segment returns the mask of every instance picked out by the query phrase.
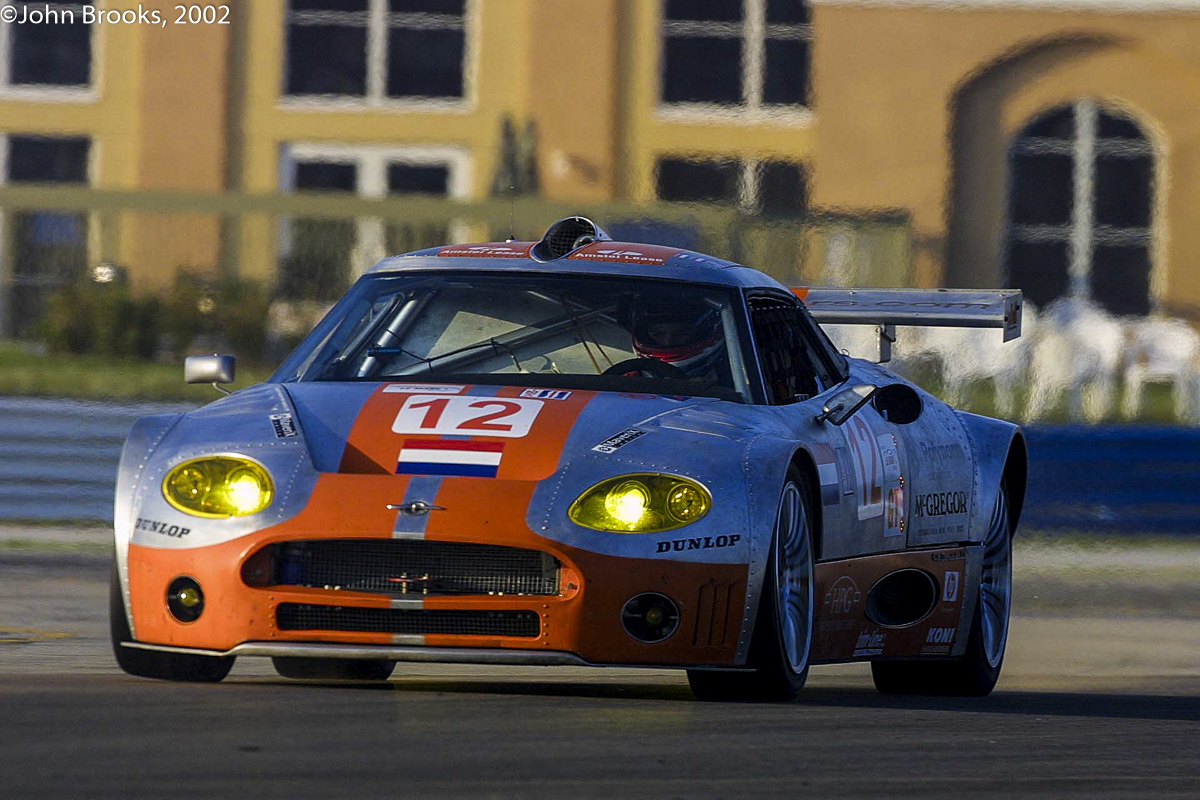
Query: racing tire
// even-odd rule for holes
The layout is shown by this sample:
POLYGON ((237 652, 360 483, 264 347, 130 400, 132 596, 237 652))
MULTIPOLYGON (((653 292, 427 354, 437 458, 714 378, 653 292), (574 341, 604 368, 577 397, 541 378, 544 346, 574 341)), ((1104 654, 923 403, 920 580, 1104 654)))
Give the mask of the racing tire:
POLYGON ((219 682, 228 674, 235 660, 234 656, 200 656, 152 651, 126 647, 124 643, 133 641, 125 609, 116 563, 114 555, 110 584, 110 632, 114 656, 122 670, 134 676, 182 682, 219 682))
POLYGON ((285 678, 300 679, 379 681, 387 681, 395 667, 395 662, 386 660, 294 657, 288 657, 272 657, 272 663, 277 673, 285 678))
POLYGON ((738 700, 769 702, 789 702, 797 698, 807 678, 814 628, 814 560, 811 501, 807 488, 812 484, 799 469, 793 466, 789 471, 780 496, 771 548, 747 664, 753 671, 688 670, 689 683, 694 694, 701 700, 725 701, 738 700))
POLYGON ((877 690, 886 694, 921 694, 951 696, 987 696, 998 681, 1004 658, 1011 605, 1012 529, 1006 484, 1001 483, 985 544, 979 591, 965 654, 955 660, 872 662, 872 675, 877 690))

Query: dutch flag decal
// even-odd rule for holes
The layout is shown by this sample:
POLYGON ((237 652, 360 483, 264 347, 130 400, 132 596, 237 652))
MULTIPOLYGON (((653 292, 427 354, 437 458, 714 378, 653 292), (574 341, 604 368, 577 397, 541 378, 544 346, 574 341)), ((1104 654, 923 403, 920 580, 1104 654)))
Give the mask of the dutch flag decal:
POLYGON ((485 442, 406 439, 398 456, 396 474, 450 475, 495 478, 501 461, 504 442, 485 442))

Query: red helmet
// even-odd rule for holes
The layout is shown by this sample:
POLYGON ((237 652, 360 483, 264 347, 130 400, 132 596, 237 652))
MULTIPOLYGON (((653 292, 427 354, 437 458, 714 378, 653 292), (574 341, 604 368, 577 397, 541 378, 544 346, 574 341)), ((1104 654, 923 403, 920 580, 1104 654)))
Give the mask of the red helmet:
POLYGON ((632 316, 632 336, 634 352, 640 357, 657 359, 677 367, 692 375, 700 374, 714 362, 723 350, 724 342, 720 311, 706 303, 665 295, 641 297, 635 303, 632 316))

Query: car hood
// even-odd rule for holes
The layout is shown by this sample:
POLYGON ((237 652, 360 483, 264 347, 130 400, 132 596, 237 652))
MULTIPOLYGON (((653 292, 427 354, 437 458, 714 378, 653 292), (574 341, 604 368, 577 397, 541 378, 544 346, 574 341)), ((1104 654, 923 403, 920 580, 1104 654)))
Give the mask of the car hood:
POLYGON ((474 475, 511 480, 541 480, 553 474, 565 460, 577 455, 626 456, 679 439, 678 433, 737 440, 748 436, 753 408, 709 398, 482 385, 414 384, 338 384, 312 383, 285 385, 298 435, 304 436, 317 471, 370 474, 413 474, 474 475))
POLYGON ((531 530, 598 552, 619 552, 622 546, 612 536, 569 524, 561 506, 596 482, 616 475, 648 471, 686 476, 702 482, 725 510, 711 522, 732 529, 747 525, 743 471, 749 446, 779 426, 769 409, 708 398, 484 385, 341 383, 255 385, 176 418, 143 418, 135 429, 138 452, 124 455, 122 487, 130 512, 121 518, 119 536, 155 547, 182 548, 227 541, 286 520, 303 511, 322 475, 423 476, 422 486, 437 478, 474 477, 476 501, 490 502, 489 486, 502 495, 516 485, 536 484, 529 506, 531 530), (274 477, 277 500, 257 515, 210 521, 187 516, 172 508, 158 489, 170 469, 184 460, 226 452, 256 459, 274 477), (135 529, 135 517, 139 525, 174 524, 188 529, 188 536, 175 538, 135 529))

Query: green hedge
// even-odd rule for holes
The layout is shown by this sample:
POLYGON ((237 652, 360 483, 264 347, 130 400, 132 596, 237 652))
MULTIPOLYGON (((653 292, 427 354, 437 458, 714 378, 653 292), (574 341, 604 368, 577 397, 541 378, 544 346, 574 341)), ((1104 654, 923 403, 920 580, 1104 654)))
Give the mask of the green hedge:
POLYGON ((237 354, 244 362, 259 363, 266 357, 268 312, 272 298, 261 283, 237 279, 208 280, 187 270, 179 272, 166 295, 137 294, 124 282, 99 283, 87 281, 61 287, 49 294, 40 326, 41 339, 52 352, 125 358, 174 360, 192 352, 220 350, 237 354))

